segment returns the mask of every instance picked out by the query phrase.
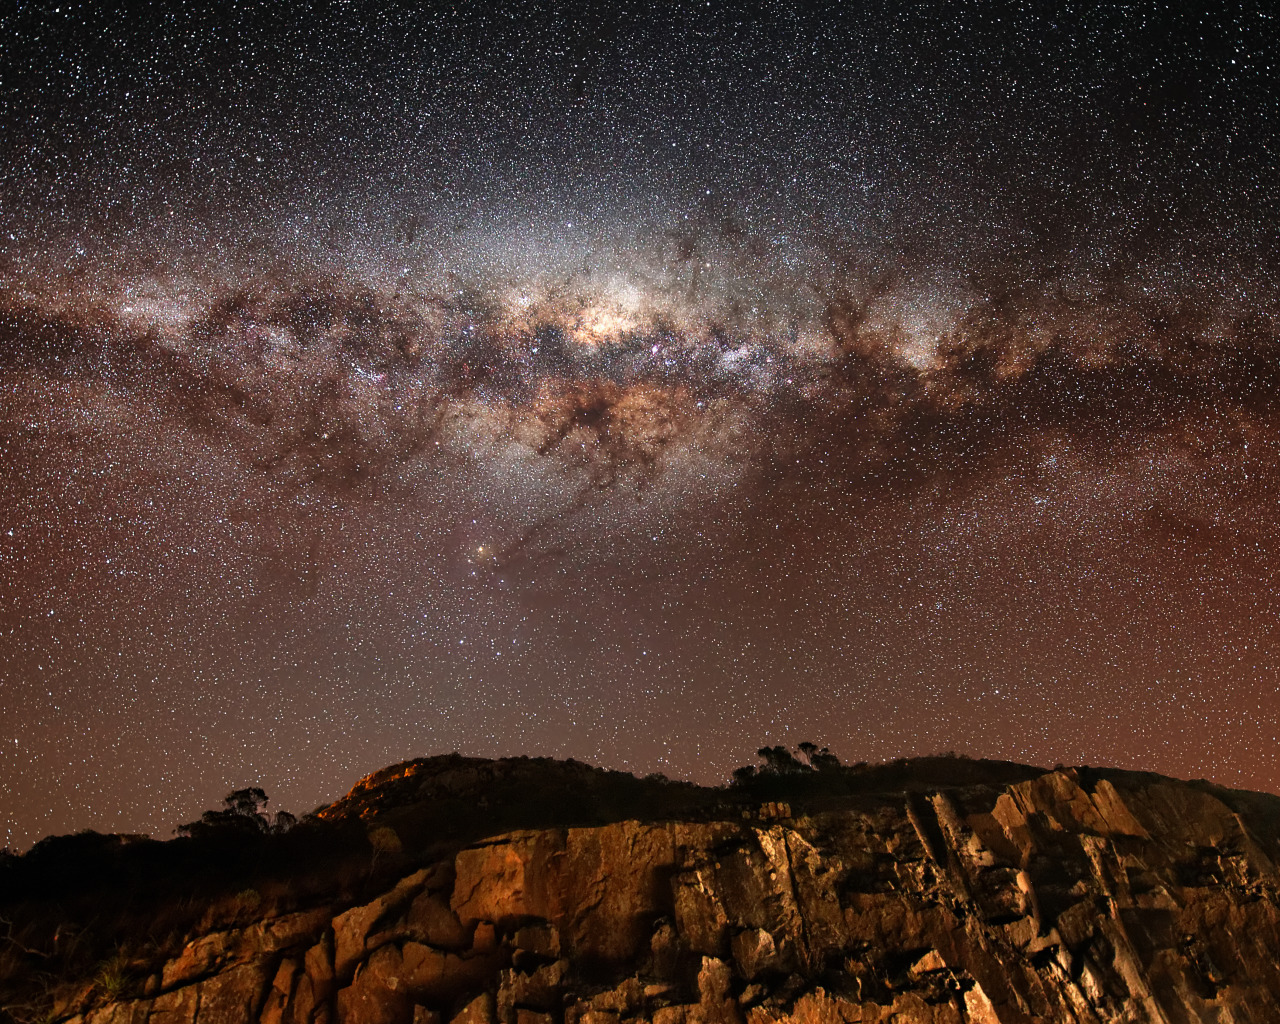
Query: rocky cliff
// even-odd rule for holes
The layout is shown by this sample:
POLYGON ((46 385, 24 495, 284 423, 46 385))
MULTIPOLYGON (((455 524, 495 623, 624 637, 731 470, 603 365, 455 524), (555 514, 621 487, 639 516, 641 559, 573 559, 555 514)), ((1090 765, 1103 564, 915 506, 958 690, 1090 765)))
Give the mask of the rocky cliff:
MULTIPOLYGON (((523 829, 481 838, 432 855, 353 903, 337 899, 280 912, 263 909, 234 925, 196 930, 163 961, 131 965, 128 983, 104 984, 102 976, 62 986, 41 1016, 74 1024, 495 1024, 759 1024, 1095 1022, 1280 1022, 1280 800, 1154 777, 1071 769, 1025 770, 1015 782, 903 784, 890 791, 817 795, 799 789, 796 803, 725 791, 677 817, 523 829)), ((412 767, 374 778, 326 813, 377 822, 403 806, 414 775, 412 767)))

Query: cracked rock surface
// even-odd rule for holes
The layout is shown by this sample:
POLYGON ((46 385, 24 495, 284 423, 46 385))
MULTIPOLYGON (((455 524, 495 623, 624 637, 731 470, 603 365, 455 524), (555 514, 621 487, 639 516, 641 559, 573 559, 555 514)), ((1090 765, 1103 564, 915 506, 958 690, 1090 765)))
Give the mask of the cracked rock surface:
POLYGON ((71 1024, 623 1024, 771 1024, 1073 1022, 1080 1024, 1280 1021, 1280 850, 1263 802, 1242 813, 1210 788, 1146 776, 1105 777, 1061 769, 1003 785, 912 791, 790 817, 787 806, 734 807, 704 820, 618 821, 593 827, 525 829, 476 841, 401 878, 374 899, 352 906, 321 906, 195 937, 149 981, 143 998, 109 1001, 91 993, 59 1008, 55 1018, 71 1024))

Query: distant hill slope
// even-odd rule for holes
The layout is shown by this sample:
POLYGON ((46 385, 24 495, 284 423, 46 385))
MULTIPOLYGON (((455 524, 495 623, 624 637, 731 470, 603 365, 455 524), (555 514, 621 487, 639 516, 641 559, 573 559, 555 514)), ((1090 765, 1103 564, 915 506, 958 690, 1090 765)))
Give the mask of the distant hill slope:
POLYGON ((0 859, 0 1017, 35 1024, 239 1024, 741 1024, 869 1022, 1254 1022, 1280 1021, 1280 798, 1104 768, 1056 769, 945 757, 846 768, 818 758, 816 771, 783 752, 727 787, 711 788, 543 759, 426 758, 383 769, 287 831, 256 812, 251 790, 171 842, 87 834, 46 840, 24 856, 0 859))

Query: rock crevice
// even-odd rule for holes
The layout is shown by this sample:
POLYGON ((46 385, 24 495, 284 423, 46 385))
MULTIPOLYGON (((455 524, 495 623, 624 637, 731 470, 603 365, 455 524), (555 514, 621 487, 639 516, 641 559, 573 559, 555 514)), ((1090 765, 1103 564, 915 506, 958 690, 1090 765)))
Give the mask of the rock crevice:
POLYGON ((405 876, 381 895, 353 907, 321 907, 191 938, 180 955, 162 965, 144 998, 101 1002, 90 992, 59 1015, 66 1024, 704 1024, 1030 1024, 1034 1022, 1178 1024, 1280 1020, 1280 906, 1275 843, 1212 794, 1166 780, 1119 786, 1104 778, 1087 788, 1076 771, 1059 770, 1003 787, 910 794, 864 806, 796 816, 704 821, 624 821, 593 827, 522 830, 479 842, 405 876))

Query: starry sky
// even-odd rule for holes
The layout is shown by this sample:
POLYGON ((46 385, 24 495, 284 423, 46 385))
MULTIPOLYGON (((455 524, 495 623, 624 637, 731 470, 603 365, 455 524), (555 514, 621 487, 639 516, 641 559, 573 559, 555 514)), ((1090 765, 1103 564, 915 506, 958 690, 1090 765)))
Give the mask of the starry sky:
POLYGON ((262 785, 276 807, 306 812, 386 763, 436 753, 550 755, 713 783, 768 743, 825 742, 847 762, 947 751, 1033 762, 1110 764, 1278 791, 1280 522, 1279 31, 1260 5, 747 4, 609 5, 180 3, 148 6, 49 0, 0 11, 0 846, 85 828, 167 835, 237 786, 262 785))

